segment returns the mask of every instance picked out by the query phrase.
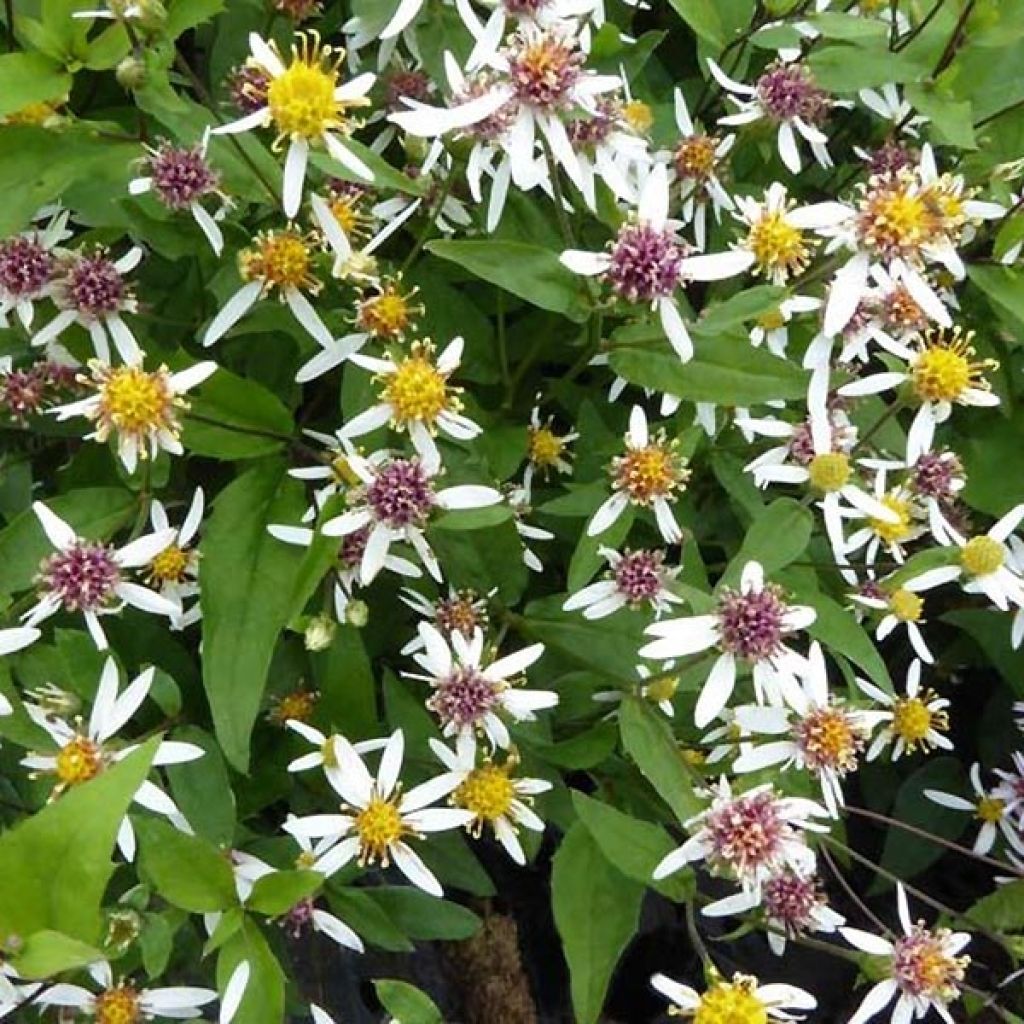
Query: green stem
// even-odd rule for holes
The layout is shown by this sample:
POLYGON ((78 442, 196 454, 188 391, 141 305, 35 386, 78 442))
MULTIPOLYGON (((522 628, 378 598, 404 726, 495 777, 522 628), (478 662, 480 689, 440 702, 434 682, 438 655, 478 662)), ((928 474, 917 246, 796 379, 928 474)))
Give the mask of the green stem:
POLYGON ((506 324, 504 291, 499 288, 496 295, 497 326, 496 330, 501 376, 505 391, 506 408, 511 401, 512 394, 511 389, 511 381, 508 357, 506 324))
POLYGON ((431 211, 412 248, 403 262, 399 271, 399 276, 404 275, 419 255, 428 240, 428 236, 443 208, 444 204, 451 192, 458 171, 454 164, 450 169, 440 193, 431 211))

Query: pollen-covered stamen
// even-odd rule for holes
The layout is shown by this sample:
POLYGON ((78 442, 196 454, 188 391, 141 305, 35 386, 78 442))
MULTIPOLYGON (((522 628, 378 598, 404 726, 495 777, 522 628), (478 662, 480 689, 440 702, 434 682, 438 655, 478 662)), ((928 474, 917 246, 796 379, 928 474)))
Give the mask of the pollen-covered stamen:
POLYGON ((267 291, 276 288, 282 291, 292 288, 313 294, 319 293, 321 283, 313 272, 314 239, 291 228, 258 233, 249 248, 243 249, 238 256, 240 275, 247 281, 261 281, 267 291))
POLYGON ((930 930, 917 923, 909 935, 897 938, 892 956, 892 976, 903 993, 908 995, 945 1003, 957 999, 960 992, 959 988, 970 960, 968 956, 955 956, 949 952, 948 945, 951 934, 947 929, 930 930))
MULTIPOLYGON (((153 371, 146 371, 136 366, 109 367, 96 360, 89 364, 93 374, 92 381, 99 391, 99 403, 95 418, 97 425, 97 435, 101 440, 111 432, 127 435, 143 436, 156 431, 176 435, 179 431, 178 410, 188 407, 185 400, 175 395, 170 386, 170 376, 165 366, 153 371)), ((144 447, 139 454, 145 456, 144 447)))
POLYGON ((753 977, 736 974, 731 982, 717 981, 702 995, 693 1015, 693 1024, 768 1024, 767 1006, 756 996, 757 982, 753 977))
POLYGON ((918 696, 898 698, 893 704, 892 732, 903 741, 907 749, 912 752, 917 749, 927 750, 931 746, 928 736, 930 732, 948 732, 949 724, 947 713, 943 710, 930 707, 937 695, 930 689, 918 696))
POLYGON ((515 787, 510 777, 510 772, 515 766, 515 760, 510 758, 505 764, 500 765, 487 761, 472 771, 453 793, 452 800, 454 805, 470 811, 476 816, 470 827, 472 832, 479 835, 483 825, 487 823, 493 824, 498 819, 508 814, 516 797, 515 787))
POLYGON ((813 928, 815 915, 827 903, 816 876, 805 877, 789 869, 764 881, 761 892, 762 902, 767 918, 790 934, 796 934, 813 928))
POLYGON ((765 211, 760 218, 751 225, 745 244, 756 260, 754 266, 756 272, 782 282, 803 271, 810 262, 814 244, 805 237, 803 231, 788 222, 784 211, 765 211))
POLYGON ((177 147, 165 142, 153 152, 148 161, 148 167, 154 193, 163 204, 174 210, 184 209, 203 196, 216 191, 219 183, 219 177, 210 167, 206 160, 201 147, 177 147))
POLYGON ((398 806, 398 794, 394 792, 388 800, 375 794, 364 808, 355 815, 354 829, 360 841, 358 861, 361 866, 378 863, 385 867, 390 863, 389 847, 400 840, 411 831, 403 821, 398 806))
POLYGON ((420 524, 426 520, 435 504, 436 498, 433 483, 418 460, 395 459, 379 469, 376 476, 366 489, 367 500, 377 520, 394 529, 420 524))
POLYGON ((262 67, 247 63, 230 70, 227 79, 227 87, 232 102, 241 114, 250 114, 267 106, 267 93, 271 78, 262 67))
POLYGON ((611 263, 606 272, 608 282, 617 295, 629 302, 651 302, 659 298, 671 296, 680 284, 682 276, 681 266, 685 253, 684 246, 672 231, 657 228, 645 223, 627 223, 619 229, 617 237, 611 245, 610 254, 611 263))
POLYGON ((433 358, 433 347, 429 341, 414 343, 408 356, 397 363, 395 370, 387 375, 381 398, 392 407, 395 426, 400 428, 411 421, 418 421, 432 426, 444 411, 456 411, 462 407, 458 397, 461 389, 449 386, 447 382, 448 374, 438 369, 433 358))
POLYGON ((989 575, 1001 568, 1005 560, 1006 552, 1004 546, 998 541, 984 535, 980 535, 970 539, 960 551, 960 563, 966 573, 971 576, 976 577, 989 575))
POLYGON ((859 755, 865 744, 867 736, 866 731, 856 719, 839 705, 831 704, 825 707, 815 708, 799 719, 794 729, 794 739, 802 754, 807 767, 814 772, 828 770, 842 776, 856 769, 859 755))
POLYGON ((918 333, 928 329, 929 319, 904 285, 899 285, 885 295, 880 304, 879 312, 883 325, 887 330, 900 334, 918 333))
POLYGON ((486 715, 494 709, 505 684, 488 680, 478 669, 468 666, 458 666, 449 675, 436 684, 434 692, 426 703, 427 707, 437 715, 443 726, 453 726, 457 729, 480 727, 486 715))
POLYGON ((902 543, 914 537, 913 516, 913 508, 911 502, 898 491, 894 491, 882 496, 879 500, 896 518, 890 521, 872 517, 868 519, 868 525, 877 538, 889 546, 902 543))
POLYGON ((657 598, 663 586, 664 572, 663 565, 665 554, 662 550, 645 550, 631 551, 627 550, 621 556, 613 571, 614 582, 619 592, 632 605, 653 601, 657 598))
POLYGON ((716 610, 719 634, 719 647, 724 651, 751 662, 770 660, 779 653, 786 630, 784 621, 788 607, 781 587, 769 583, 759 592, 752 591, 745 593, 727 588, 721 591, 716 610))
POLYGON ((346 112, 348 106, 367 104, 365 99, 342 101, 335 98, 335 91, 340 83, 340 67, 344 57, 344 50, 321 45, 318 33, 297 33, 297 43, 292 46, 291 59, 285 71, 271 80, 267 89, 267 105, 279 135, 278 141, 284 138, 312 140, 321 138, 325 132, 343 130, 349 127, 346 112))
POLYGON ((922 190, 922 197, 932 217, 932 232, 935 237, 945 239, 955 244, 961 241, 966 227, 972 221, 967 212, 966 202, 970 201, 976 190, 965 189, 962 179, 944 173, 938 179, 927 184, 922 190))
POLYGON ((47 284, 54 269, 55 261, 50 252, 33 236, 17 236, 0 241, 0 290, 15 299, 37 295, 47 284))
POLYGON ((476 628, 485 629, 488 622, 487 608, 483 601, 479 600, 474 590, 460 590, 448 597, 439 599, 435 604, 434 613, 434 620, 437 626, 446 637, 451 637, 456 631, 468 640, 472 637, 476 628))
POLYGON ((103 768, 103 756, 101 748, 94 741, 83 735, 76 735, 59 750, 55 759, 55 771, 59 782, 65 786, 77 785, 90 780, 100 773, 103 768))
POLYGON ((901 587, 889 594, 887 601, 889 613, 902 622, 917 622, 921 619, 924 603, 923 598, 909 590, 901 587))
POLYGON ((167 547, 153 558, 148 567, 148 578, 153 584, 180 583, 185 581, 194 561, 194 553, 174 543, 167 547))
POLYGON ((358 185, 337 179, 332 179, 327 195, 327 204, 333 216, 349 239, 358 239, 368 236, 372 218, 366 210, 369 194, 368 190, 358 185))
POLYGON ((903 170, 896 174, 872 177, 867 184, 861 186, 862 191, 856 223, 858 235, 863 246, 886 260, 900 258, 914 262, 919 262, 921 248, 933 238, 934 220, 918 185, 916 177, 910 170, 903 170))
POLYGON ((119 271, 104 249, 98 247, 90 252, 81 252, 62 261, 55 279, 55 298, 62 307, 72 309, 89 318, 95 318, 114 313, 128 305, 132 298, 131 292, 119 271))
POLYGON ((519 101, 530 106, 549 111, 563 109, 572 104, 572 91, 579 79, 585 58, 574 39, 550 31, 537 35, 518 35, 507 52, 509 79, 519 101))
POLYGON ((914 153, 907 147, 891 139, 869 153, 866 160, 870 176, 880 176, 895 175, 906 169, 910 169, 916 161, 914 153))
POLYGON ((615 489, 625 492, 633 504, 648 505, 658 499, 667 499, 677 492, 682 492, 690 475, 685 459, 677 454, 675 441, 669 442, 662 431, 647 446, 640 448, 629 448, 624 454, 613 459, 610 471, 615 489))
POLYGON ((372 294, 362 296, 357 303, 356 322, 358 329, 386 342, 401 340, 413 325, 414 320, 424 312, 422 304, 413 301, 418 289, 414 288, 406 293, 401 290, 401 281, 387 280, 376 283, 376 291, 372 294))
POLYGON ((117 986, 106 990, 96 996, 93 1010, 94 1024, 140 1024, 143 1018, 139 994, 130 984, 122 983, 117 986))
POLYGON ((809 483, 814 490, 827 494, 841 490, 850 480, 853 474, 853 468, 847 455, 841 452, 828 452, 815 455, 808 465, 809 483))
POLYGON ((1006 809, 1006 802, 998 797, 987 795, 982 797, 977 801, 975 813, 975 817, 982 822, 996 824, 1003 820, 1006 809))
POLYGON ((830 105, 828 94, 817 85, 808 67, 801 63, 776 61, 769 66, 757 81, 755 87, 758 100, 765 113, 770 119, 780 122, 798 118, 811 125, 819 124, 826 118, 830 105))
MULTIPOLYGON (((290 720, 296 720, 302 722, 309 722, 320 698, 319 691, 300 688, 273 699, 271 709, 267 718, 276 725, 283 725, 290 720)), ((325 745, 333 748, 332 744, 325 745)))
POLYGON ((771 791, 762 791, 750 795, 738 796, 708 813, 705 820, 711 846, 710 861, 715 867, 728 869, 739 877, 751 875, 782 860, 784 843, 793 836, 793 828, 782 818, 777 799, 771 791))
POLYGON ((718 149, 721 139, 717 136, 698 133, 680 139, 673 154, 673 162, 679 179, 693 181, 702 185, 707 183, 715 173, 719 160, 718 149))
POLYGON ((954 498, 964 478, 964 471, 959 459, 953 452, 946 451, 922 453, 915 465, 911 481, 912 488, 923 497, 933 498, 942 501, 948 501, 954 498))
POLYGON ((542 426, 530 426, 528 433, 528 458, 537 466, 543 469, 556 469, 563 458, 566 446, 564 439, 556 435, 548 425, 542 426))
POLYGON ((36 581, 42 592, 57 599, 67 611, 97 611, 114 604, 117 600, 115 590, 121 578, 113 549, 101 543, 81 540, 43 560, 36 581))
POLYGON ((973 331, 963 332, 958 326, 949 330, 940 328, 927 331, 920 336, 919 349, 911 365, 911 377, 914 390, 919 400, 931 402, 949 402, 958 400, 970 389, 989 391, 990 386, 983 373, 998 368, 996 360, 974 360, 975 352, 972 342, 975 335, 973 331))
POLYGON ((279 922, 286 935, 292 939, 298 939, 309 933, 313 926, 314 900, 309 896, 291 907, 279 922))

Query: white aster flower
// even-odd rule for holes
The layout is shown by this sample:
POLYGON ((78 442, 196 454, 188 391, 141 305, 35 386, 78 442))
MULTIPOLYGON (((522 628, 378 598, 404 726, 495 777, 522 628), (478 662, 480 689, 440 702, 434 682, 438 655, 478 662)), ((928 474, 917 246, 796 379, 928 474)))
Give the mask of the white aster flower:
POLYGON ((972 848, 975 853, 985 855, 991 852, 1001 831, 1007 842, 1019 849, 1022 843, 1017 824, 1013 821, 1012 808, 1002 796, 1002 791, 998 785, 992 790, 988 790, 982 785, 980 764, 975 761, 970 768, 969 777, 976 799, 970 800, 958 795, 934 789, 924 789, 924 795, 934 803, 953 810, 970 812, 981 824, 972 848))
POLYGON ((440 883, 411 846, 409 840, 422 840, 426 834, 461 827, 473 819, 472 811, 429 807, 453 790, 461 780, 459 773, 447 772, 403 793, 399 780, 404 754, 404 737, 401 730, 395 730, 385 746, 376 777, 371 776, 360 756, 346 739, 339 737, 336 742, 337 764, 326 768, 328 780, 342 799, 342 813, 290 819, 283 827, 293 836, 311 839, 330 838, 334 845, 318 859, 318 870, 329 877, 354 859, 363 866, 378 863, 384 868, 393 862, 411 883, 439 898, 443 895, 440 883))
POLYGON ((885 583, 865 587, 859 592, 850 595, 850 599, 858 605, 883 612, 875 631, 875 637, 880 643, 902 626, 905 630, 915 656, 927 664, 933 664, 934 658, 925 641, 920 625, 923 621, 924 600, 919 594, 940 584, 932 581, 926 573, 903 580, 896 588, 886 587, 885 583))
POLYGON ((813 996, 798 987, 783 983, 760 984, 756 977, 735 973, 728 982, 715 973, 715 978, 703 994, 662 974, 656 974, 651 979, 651 985, 672 1004, 669 1013, 699 1020, 786 1022, 803 1020, 804 1016, 797 1011, 814 1009, 818 1004, 813 996))
POLYGON ((452 633, 448 641, 431 623, 419 623, 418 630, 423 641, 423 649, 413 655, 413 660, 423 669, 424 673, 404 673, 407 677, 428 682, 433 690, 425 705, 437 716, 444 736, 451 737, 463 734, 485 736, 491 747, 509 748, 512 742, 505 719, 518 722, 535 720, 535 711, 550 709, 558 703, 558 694, 552 691, 527 689, 519 685, 525 670, 542 656, 545 645, 537 643, 494 660, 485 659, 484 634, 477 628, 468 642, 459 632, 452 633))
POLYGON ((125 577, 123 570, 140 568, 147 565, 174 539, 175 531, 170 529, 141 536, 119 549, 101 542, 79 537, 68 523, 61 519, 40 501, 33 504, 33 509, 48 539, 56 551, 41 562, 36 581, 41 598, 23 617, 27 626, 34 627, 60 610, 82 613, 91 636, 98 649, 105 650, 108 644, 98 617, 118 613, 126 603, 149 613, 173 617, 181 614, 181 608, 177 603, 125 577))
POLYGON ((816 613, 810 606, 788 605, 782 587, 765 581, 762 565, 751 560, 743 567, 739 591, 724 586, 718 593, 716 608, 712 613, 656 622, 646 628, 645 633, 658 638, 640 647, 641 657, 658 659, 677 658, 713 649, 718 652, 697 701, 694 718, 696 726, 703 728, 724 709, 734 691, 739 663, 751 667, 755 694, 759 702, 779 703, 785 694, 797 694, 796 672, 804 665, 804 659, 788 648, 784 642, 788 634, 805 629, 815 621, 816 613))
POLYGON ((212 134, 235 134, 272 125, 277 133, 274 148, 280 148, 288 141, 284 171, 283 206, 286 216, 294 218, 300 208, 310 148, 316 144, 324 145, 331 158, 362 180, 373 181, 373 172, 346 142, 354 126, 349 110, 368 105, 366 94, 374 83, 375 75, 366 72, 345 83, 340 82, 340 65, 345 53, 328 46, 321 46, 317 33, 298 33, 287 65, 274 41, 268 42, 256 33, 249 33, 250 55, 249 64, 267 75, 266 105, 236 121, 213 129, 212 134))
POLYGON ((84 438, 105 444, 112 434, 116 436, 118 454, 129 473, 134 473, 140 459, 156 458, 161 450, 177 455, 185 454, 180 439, 180 413, 190 407, 182 395, 210 377, 217 369, 217 364, 211 361, 201 362, 172 375, 164 365, 153 371, 143 370, 141 360, 114 368, 98 359, 89 362, 90 378, 79 378, 94 392, 86 398, 47 410, 61 422, 81 415, 95 424, 95 430, 84 438))
MULTIPOLYGON (((292 718, 285 721, 286 726, 314 746, 313 751, 292 760, 287 767, 288 772, 299 772, 318 767, 325 768, 337 765, 338 761, 337 744, 340 738, 338 734, 326 735, 306 722, 292 718)), ((372 739, 351 744, 356 753, 361 755, 383 749, 387 743, 387 738, 372 739)), ((304 839, 296 837, 301 844, 304 839)))
POLYGON ((68 211, 58 210, 44 228, 33 227, 29 230, 0 241, 0 327, 8 327, 8 315, 13 312, 25 330, 30 329, 34 318, 35 303, 51 294, 53 272, 57 267, 58 245, 71 234, 67 231, 68 211))
POLYGON ((818 311, 822 305, 822 300, 814 297, 794 295, 781 301, 776 309, 763 314, 756 319, 749 332, 750 343, 755 347, 763 345, 776 356, 785 357, 789 338, 789 325, 795 315, 818 311))
MULTIPOLYGON (((171 619, 171 627, 176 630, 183 629, 201 619, 200 601, 195 602, 190 609, 184 610, 185 600, 199 595, 199 552, 195 541, 203 519, 205 501, 203 489, 197 486, 180 528, 174 530, 173 540, 150 561, 148 568, 148 581, 163 596, 181 606, 182 614, 171 619)), ((150 522, 155 533, 171 529, 165 506, 159 500, 153 500, 150 510, 150 522)))
MULTIPOLYGON (((465 641, 471 641, 476 628, 486 632, 489 620, 488 601, 499 589, 493 587, 485 596, 479 596, 473 589, 457 589, 449 584, 446 594, 432 600, 419 591, 409 587, 403 587, 399 595, 401 601, 423 619, 435 626, 445 638, 450 640, 453 633, 459 632, 465 641)), ((417 632, 413 638, 402 647, 401 653, 406 656, 424 648, 423 637, 417 632)))
POLYGON ((960 997, 960 986, 971 958, 959 955, 970 941, 970 935, 942 929, 929 930, 922 922, 912 923, 905 889, 902 884, 897 884, 897 908, 903 933, 892 940, 854 928, 846 927, 839 929, 844 938, 861 951, 887 959, 886 977, 871 988, 848 1024, 860 1024, 878 1015, 895 999, 891 1020, 895 1024, 923 1018, 933 1009, 949 1024, 954 1024, 948 1007, 960 997))
POLYGON ((5 656, 26 648, 37 641, 42 634, 38 629, 30 627, 17 627, 0 630, 0 656, 5 656))
POLYGON ((568 598, 562 606, 565 611, 583 610, 584 617, 592 620, 606 617, 625 607, 633 609, 649 606, 657 617, 670 609, 672 604, 683 601, 669 587, 682 568, 665 566, 666 551, 658 549, 627 550, 620 552, 601 545, 597 552, 608 564, 607 578, 585 586, 568 598))

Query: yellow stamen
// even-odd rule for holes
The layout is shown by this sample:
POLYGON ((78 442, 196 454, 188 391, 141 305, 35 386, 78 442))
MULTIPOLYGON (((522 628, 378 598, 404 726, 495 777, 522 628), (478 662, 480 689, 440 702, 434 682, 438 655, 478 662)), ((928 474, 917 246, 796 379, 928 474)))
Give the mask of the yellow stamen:
POLYGON ((363 810, 356 815, 354 827, 361 844, 359 860, 361 864, 380 862, 385 865, 389 862, 389 846, 400 840, 408 830, 402 821, 395 797, 388 801, 375 795, 363 810))
POLYGON ((853 470, 847 455, 839 452, 817 454, 808 465, 809 479, 812 488, 823 493, 829 493, 838 491, 848 483, 852 475, 853 470))
POLYGON ((411 355, 396 364, 396 368, 388 377, 381 396, 383 401, 392 406, 395 424, 400 427, 411 421, 418 421, 430 425, 434 424, 442 412, 459 408, 460 404, 456 396, 456 389, 447 387, 447 375, 438 370, 432 359, 433 348, 428 341, 413 346, 411 355))
POLYGON ((960 552, 960 562, 965 572, 974 577, 990 575, 995 572, 1003 565, 1005 558, 1005 550, 1001 543, 987 536, 982 535, 970 539, 960 552))
POLYGON ((316 294, 322 285, 313 273, 312 240, 292 229, 288 228, 277 231, 271 231, 257 235, 251 247, 244 249, 239 255, 239 265, 241 276, 248 281, 262 281, 267 289, 276 288, 283 290, 293 288, 316 294))
POLYGON ((766 212, 750 228, 746 244, 754 257, 756 270, 777 280, 784 281, 803 270, 809 262, 812 249, 811 243, 805 241, 802 231, 788 222, 782 211, 766 212))
POLYGON ((156 583, 163 583, 167 582, 180 583, 184 581, 191 563, 191 553, 183 549, 176 544, 171 544, 153 558, 149 566, 149 579, 156 583))
POLYGON ((61 749, 56 756, 55 773, 62 784, 70 786, 87 782, 99 774, 103 766, 101 750, 97 744, 85 736, 76 736, 61 749))
POLYGON ((757 981, 753 978, 736 974, 731 982, 717 982, 702 995, 694 1014, 693 1024, 767 1024, 769 1018, 765 1004, 756 995, 757 981))
POLYGON ((138 994, 130 985, 123 984, 105 991, 96 996, 94 1011, 94 1024, 136 1024, 142 1020, 138 994))
POLYGON ((924 602, 920 596, 904 588, 899 588, 888 597, 888 609, 900 622, 918 622, 921 618, 924 602))

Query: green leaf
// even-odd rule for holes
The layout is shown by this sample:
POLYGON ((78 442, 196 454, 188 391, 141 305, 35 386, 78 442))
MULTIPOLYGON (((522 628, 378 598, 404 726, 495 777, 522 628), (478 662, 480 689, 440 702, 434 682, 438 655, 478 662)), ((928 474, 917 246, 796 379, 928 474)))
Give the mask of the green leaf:
POLYGON ((173 797, 184 815, 198 835, 219 846, 230 846, 234 837, 236 812, 234 798, 226 765, 219 747, 211 735, 195 726, 187 726, 173 732, 173 740, 195 744, 205 750, 203 756, 192 761, 169 765, 164 770, 168 778, 173 797))
POLYGON ((412 943, 371 896, 369 888, 335 887, 327 890, 328 901, 332 911, 350 926, 365 942, 393 952, 410 952, 415 948, 412 943))
POLYGON ((905 83, 920 81, 930 69, 907 52, 871 51, 859 47, 836 45, 817 49, 810 54, 807 62, 818 84, 826 90, 845 93, 890 83, 905 83))
POLYGON ((13 935, 24 939, 41 930, 56 930, 69 937, 92 945, 100 940, 102 898, 114 867, 110 858, 124 815, 147 773, 160 740, 156 736, 139 749, 92 780, 69 791, 58 800, 0 835, 0 941, 7 943, 13 935))
MULTIPOLYGON (((53 498, 44 499, 44 503, 57 515, 69 523, 79 535, 88 539, 105 540, 131 519, 138 499, 130 491, 118 488, 88 488, 53 498)), ((15 592, 30 587, 43 559, 53 553, 53 546, 46 537, 34 512, 29 508, 12 521, 0 534, 0 565, 4 565, 0 586, 4 591, 15 592)))
POLYGON ((496 241, 433 240, 425 248, 434 255, 458 264, 477 277, 499 286, 538 307, 556 312, 578 322, 585 320, 589 312, 584 300, 585 293, 580 278, 561 264, 556 253, 540 246, 522 242, 496 241))
POLYGON ((193 453, 224 459, 242 459, 255 458, 276 452, 295 431, 290 413, 277 396, 260 384, 221 369, 204 383, 200 392, 190 398, 191 408, 184 418, 182 444, 193 453))
POLYGON ((359 630, 351 626, 341 624, 336 631, 329 650, 313 658, 314 671, 320 698, 318 709, 333 730, 353 739, 369 738, 376 735, 378 729, 376 680, 359 630))
POLYGON ((294 523, 300 519, 305 503, 301 485, 286 476, 284 463, 274 460, 259 464, 235 480, 219 496, 205 528, 202 546, 201 602, 203 615, 203 680, 211 708, 216 734, 228 761, 241 772, 247 769, 250 733, 257 716, 277 637, 293 614, 294 590, 303 559, 301 551, 274 539, 266 532, 268 522, 294 523))
POLYGON ((787 289, 778 286, 760 285, 740 292, 723 301, 709 305, 692 328, 696 337, 715 340, 720 333, 739 326, 764 314, 776 310, 787 294, 787 289))
POLYGON ((817 28, 824 38, 837 39, 870 46, 875 44, 887 42, 889 28, 887 24, 877 19, 864 18, 860 16, 836 12, 826 12, 806 18, 808 22, 817 28))
POLYGON ((397 1024, 444 1024, 443 1018, 437 1007, 427 995, 414 986, 403 981, 387 979, 378 979, 373 982, 377 996, 385 1010, 389 1013, 397 1024))
POLYGON ((553 860, 551 881, 553 914, 569 968, 573 1007, 577 1024, 596 1024, 600 1017, 611 976, 622 953, 636 931, 644 887, 623 874, 610 864, 585 826, 578 822, 566 834, 553 860))
POLYGON ((1018 340, 1024 341, 1024 279, 1016 268, 1005 266, 983 265, 973 264, 968 267, 968 275, 971 282, 984 292, 987 297, 999 311, 1011 317, 1020 332, 1018 340))
POLYGON ((263 876, 257 880, 245 905, 248 910, 272 917, 287 913, 298 903, 315 893, 324 882, 324 876, 315 871, 305 870, 286 870, 263 876))
POLYGON ((952 96, 925 85, 908 84, 905 91, 905 98, 917 112, 929 118, 931 130, 937 137, 936 141, 965 149, 976 149, 973 108, 971 102, 959 102, 952 96))
POLYGON ((971 637, 982 653, 983 665, 998 671, 1018 698, 1024 697, 1024 651, 1012 648, 1010 641, 1010 627, 1005 615, 1000 614, 993 609, 972 608, 949 611, 941 616, 942 621, 955 626, 971 637))
POLYGON ((81 968, 104 958, 104 954, 93 946, 53 930, 41 930, 30 936, 19 951, 13 963, 20 977, 30 980, 45 979, 65 971, 81 968))
POLYGON ((280 1024, 285 1019, 285 976, 280 964, 255 923, 244 918, 241 925, 220 949, 216 973, 218 989, 223 992, 236 967, 244 960, 249 964, 250 972, 248 982, 238 1011, 232 1020, 232 1024, 280 1024))
POLYGON ((172 905, 193 913, 203 913, 227 909, 238 902, 232 872, 228 860, 213 846, 201 838, 184 834, 163 820, 151 818, 136 821, 136 828, 139 841, 141 870, 164 899, 172 905))
POLYGON ((764 349, 753 347, 747 340, 724 335, 708 341, 697 341, 695 358, 684 365, 660 335, 646 327, 628 328, 615 332, 613 339, 633 343, 655 342, 658 347, 613 347, 610 360, 613 371, 632 383, 694 402, 708 402, 728 406, 761 404, 770 400, 800 398, 806 394, 808 375, 792 362, 776 357, 764 349))
POLYGON ((973 508, 997 517, 1003 515, 1024 499, 1024 447, 1020 443, 1021 432, 1024 428, 1024 408, 1016 408, 1008 421, 1001 413, 987 410, 971 420, 971 435, 958 437, 957 454, 961 457, 966 471, 967 483, 961 497, 973 508))
POLYGON ((781 498, 774 501, 759 514, 749 529, 740 550, 732 560, 723 578, 723 582, 731 586, 736 586, 743 568, 748 561, 754 560, 761 563, 767 576, 785 567, 803 554, 810 540, 814 524, 814 518, 808 508, 792 498, 781 498))
POLYGON ((971 921, 999 932, 1014 932, 1024 928, 1024 879, 1019 879, 1001 886, 974 904, 969 911, 971 921))
POLYGON ((624 748, 658 794, 671 808, 680 822, 689 820, 702 810, 702 803, 695 793, 692 779, 688 773, 673 734, 665 722, 644 702, 633 696, 627 696, 622 702, 620 714, 620 728, 624 748))
POLYGON ((210 20, 224 9, 226 0, 173 0, 169 7, 166 23, 164 29, 167 38, 173 40, 186 31, 210 20))
POLYGON ((579 791, 573 791, 572 800, 575 811, 609 863, 614 865, 624 874, 639 883, 654 888, 670 899, 680 902, 693 897, 696 888, 692 871, 680 871, 661 881, 654 881, 652 876, 655 868, 677 845, 662 826, 635 818, 603 802, 587 796, 579 791))
POLYGON ((30 104, 64 99, 68 95, 72 81, 71 77, 58 63, 39 53, 7 53, 0 56, 0 117, 13 113, 30 104))
POLYGON ((399 926, 408 937, 415 940, 436 940, 457 941, 469 938, 479 930, 480 918, 471 911, 453 902, 433 897, 412 886, 392 887, 384 886, 367 890, 372 899, 381 907, 392 921, 399 926))
POLYGON ((717 49, 721 49, 725 42, 724 30, 714 0, 669 0, 671 6, 699 37, 705 40, 717 49))

